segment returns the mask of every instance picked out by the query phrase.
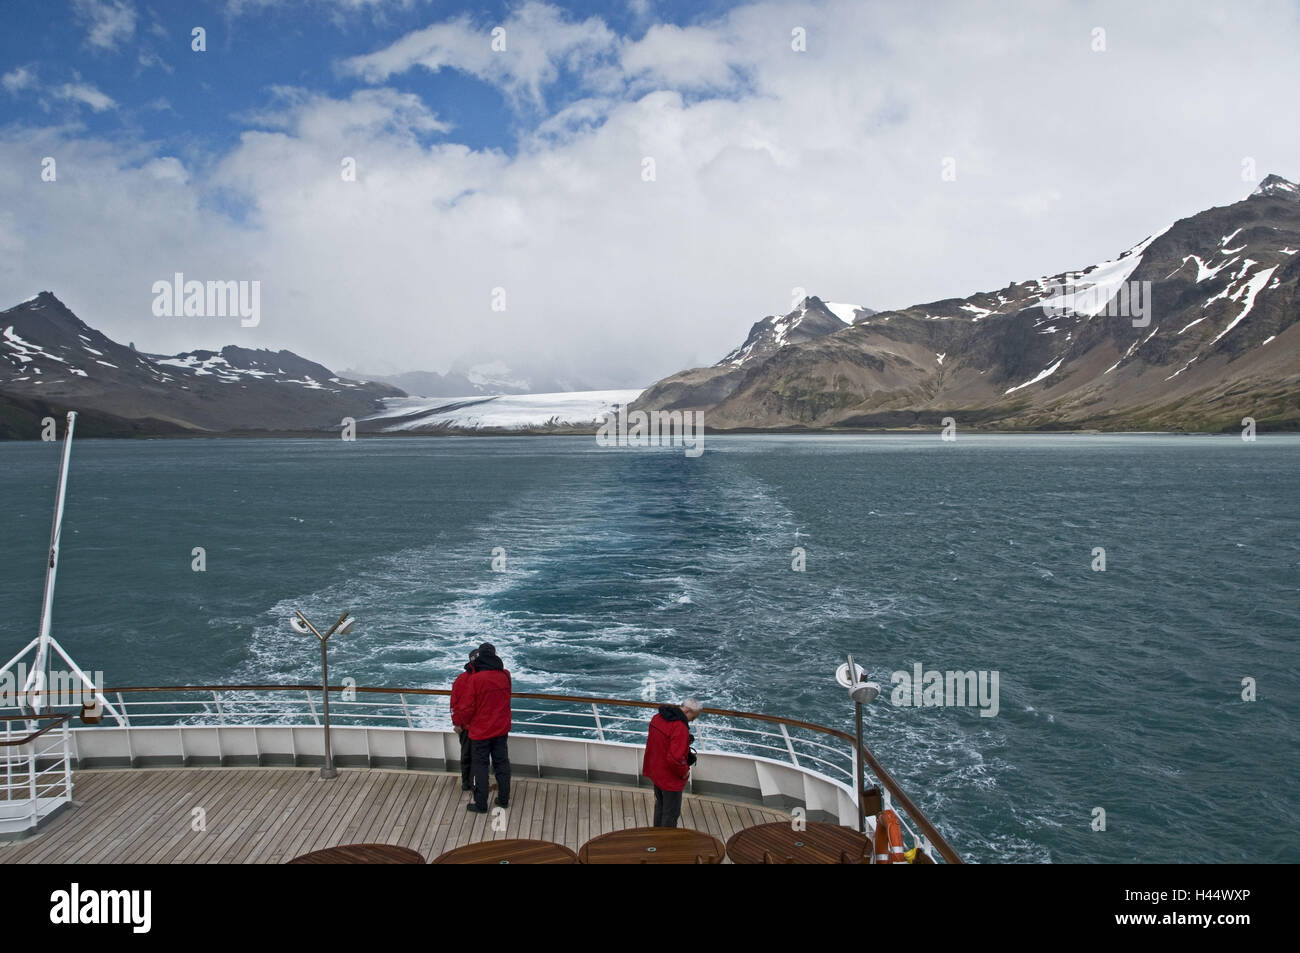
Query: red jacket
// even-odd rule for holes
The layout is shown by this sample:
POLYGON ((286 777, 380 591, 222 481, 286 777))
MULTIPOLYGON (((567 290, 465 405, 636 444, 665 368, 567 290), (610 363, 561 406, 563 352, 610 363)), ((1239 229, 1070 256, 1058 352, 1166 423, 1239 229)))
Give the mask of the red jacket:
POLYGON ((455 713, 465 702, 469 678, 471 674, 471 668, 467 665, 466 670, 456 677, 452 685, 450 697, 450 707, 452 714, 453 724, 459 726, 455 713))
POLYGON ((467 729, 471 740, 485 740, 509 733, 511 726, 511 684, 510 673, 503 668, 488 668, 481 666, 482 658, 475 671, 469 676, 462 696, 457 696, 452 714, 453 724, 467 729))
POLYGON ((680 791, 685 788, 690 769, 688 761, 690 731, 685 716, 677 706, 663 705, 650 722, 643 763, 643 774, 651 780, 655 786, 667 791, 680 791))

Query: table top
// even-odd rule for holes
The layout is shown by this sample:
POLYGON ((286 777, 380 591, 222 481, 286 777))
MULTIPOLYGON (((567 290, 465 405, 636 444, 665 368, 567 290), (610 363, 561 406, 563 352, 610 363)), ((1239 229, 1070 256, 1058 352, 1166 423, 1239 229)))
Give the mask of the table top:
POLYGON ((327 848, 298 856, 287 862, 291 864, 425 864, 425 859, 421 854, 412 849, 395 845, 377 844, 350 844, 327 848))
POLYGON ((585 864, 638 864, 643 863, 692 864, 700 857, 704 863, 720 864, 725 854, 725 847, 721 841, 706 833, 689 829, 654 827, 644 827, 614 831, 589 840, 578 851, 579 862, 585 864))
POLYGON ((446 852, 434 860, 433 864, 574 864, 578 863, 577 855, 567 847, 548 841, 532 839, 500 839, 469 844, 446 852))
POLYGON ((791 822, 779 822, 748 827, 734 834, 726 845, 727 854, 735 864, 791 863, 807 864, 870 863, 871 843, 867 837, 851 828, 816 822, 805 822, 805 830, 793 830, 791 822))

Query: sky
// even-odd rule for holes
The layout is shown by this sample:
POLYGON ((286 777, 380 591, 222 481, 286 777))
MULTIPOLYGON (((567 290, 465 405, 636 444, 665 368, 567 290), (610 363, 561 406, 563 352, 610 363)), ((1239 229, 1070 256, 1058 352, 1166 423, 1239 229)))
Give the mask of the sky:
POLYGON ((644 386, 669 373, 718 361, 764 315, 788 312, 803 293, 883 310, 1004 287, 1010 282, 1079 269, 1111 257, 1196 211, 1241 200, 1269 172, 1300 180, 1300 3, 893 2, 511 2, 464 7, 420 0, 218 0, 180 4, 138 0, 6 0, 0 37, 0 308, 49 289, 93 327, 154 354, 229 344, 291 350, 334 368, 386 373, 492 364, 577 387, 644 386), (155 281, 259 281, 260 320, 155 315, 155 281))

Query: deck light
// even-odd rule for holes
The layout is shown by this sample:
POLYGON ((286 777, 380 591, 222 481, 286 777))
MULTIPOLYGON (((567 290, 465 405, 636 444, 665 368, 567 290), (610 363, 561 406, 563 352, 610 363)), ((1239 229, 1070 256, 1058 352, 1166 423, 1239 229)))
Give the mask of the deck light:
POLYGON ((313 634, 319 639, 321 650, 324 742, 325 764, 321 769, 320 776, 327 779, 337 777, 337 771, 334 765, 330 734, 329 694, 327 644, 329 638, 336 633, 347 634, 351 631, 355 620, 351 618, 349 610, 344 612, 323 636, 300 611, 295 611, 295 617, 289 620, 290 629, 299 634, 313 634))
POLYGON ((865 680, 866 673, 863 667, 854 663, 850 654, 847 663, 840 666, 836 672, 836 681, 847 690, 855 706, 856 736, 856 748, 854 754, 856 789, 856 797, 859 819, 859 832, 866 833, 865 810, 863 795, 865 783, 863 757, 863 720, 862 711, 863 705, 871 703, 880 693, 880 684, 865 680))

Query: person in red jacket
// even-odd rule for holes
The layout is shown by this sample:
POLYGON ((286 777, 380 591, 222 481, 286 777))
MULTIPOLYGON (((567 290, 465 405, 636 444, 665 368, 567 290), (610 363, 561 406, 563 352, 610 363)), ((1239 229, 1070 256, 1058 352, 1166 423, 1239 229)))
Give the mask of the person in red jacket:
POLYGON ((498 784, 496 804, 504 808, 509 807, 510 777, 507 738, 511 725, 511 678, 491 643, 484 642, 480 647, 459 706, 453 712, 453 724, 464 729, 470 737, 475 800, 466 805, 469 812, 487 813, 489 758, 498 784))
POLYGON ((462 785, 462 791, 473 790, 471 770, 472 758, 471 742, 468 732, 456 724, 455 715, 457 708, 463 705, 470 675, 474 670, 473 664, 477 658, 478 649, 469 652, 469 661, 464 667, 464 671, 454 680, 451 691, 450 702, 454 727, 460 741, 460 761, 462 785))
POLYGON ((657 827, 676 827, 680 816, 683 794, 691 767, 695 762, 695 756, 690 747, 693 738, 687 726, 700 715, 701 705, 695 698, 688 698, 680 705, 662 705, 650 722, 643 763, 643 774, 654 783, 655 801, 653 825, 657 827))

